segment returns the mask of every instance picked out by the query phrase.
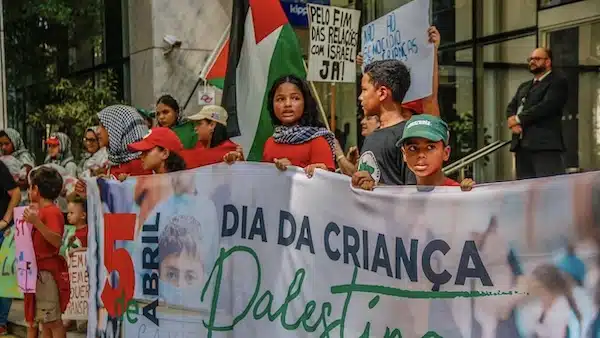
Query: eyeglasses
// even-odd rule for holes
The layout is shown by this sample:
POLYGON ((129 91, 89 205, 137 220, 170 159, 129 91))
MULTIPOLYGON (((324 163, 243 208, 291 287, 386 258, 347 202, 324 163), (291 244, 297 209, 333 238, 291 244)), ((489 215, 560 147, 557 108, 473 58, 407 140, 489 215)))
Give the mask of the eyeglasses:
POLYGON ((532 60, 538 62, 536 61, 545 60, 548 58, 544 57, 529 57, 528 56, 527 61, 529 64, 532 60))
POLYGON ((88 138, 84 137, 83 140, 85 142, 91 143, 96 142, 97 142, 97 139, 95 138, 88 138))

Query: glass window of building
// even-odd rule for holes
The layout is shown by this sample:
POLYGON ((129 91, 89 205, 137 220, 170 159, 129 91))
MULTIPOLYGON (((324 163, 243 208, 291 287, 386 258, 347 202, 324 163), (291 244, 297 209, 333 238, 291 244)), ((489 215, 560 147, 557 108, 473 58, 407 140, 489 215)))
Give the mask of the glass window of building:
POLYGON ((8 119, 9 125, 19 130, 29 147, 40 155, 42 148, 39 142, 47 132, 41 128, 33 128, 27 125, 27 117, 30 112, 37 111, 56 100, 51 90, 51 85, 56 83, 61 79, 67 79, 78 85, 90 79, 95 85, 110 72, 117 80, 118 98, 122 99, 126 97, 124 82, 127 59, 124 56, 124 6, 128 6, 126 0, 95 0, 42 2, 33 0, 13 1, 3 1, 8 119))

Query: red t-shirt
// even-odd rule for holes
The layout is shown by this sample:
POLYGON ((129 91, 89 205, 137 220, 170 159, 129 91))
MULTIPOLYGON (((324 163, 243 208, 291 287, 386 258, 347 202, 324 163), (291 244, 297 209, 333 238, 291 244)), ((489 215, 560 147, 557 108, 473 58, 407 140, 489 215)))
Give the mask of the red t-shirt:
POLYGON ((264 146, 262 162, 274 162, 275 159, 279 159, 286 158, 295 166, 303 168, 311 164, 316 164, 323 163, 331 171, 335 171, 335 165, 332 151, 325 137, 318 137, 304 143, 295 145, 276 143, 271 136, 266 142, 264 146))
POLYGON ((446 178, 446 179, 442 185, 443 186, 460 186, 460 183, 457 182, 449 178, 446 178))
MULTIPOLYGON (((58 289, 61 312, 65 311, 68 305, 70 298, 70 286, 67 262, 59 253, 59 249, 48 242, 38 230, 34 228, 32 230, 32 238, 37 264, 38 271, 47 271, 51 273, 57 285, 58 289)), ((64 230, 64 217, 60 209, 55 205, 49 205, 39 209, 39 217, 42 223, 51 230, 62 237, 64 230)), ((26 321, 32 323, 34 320, 36 311, 35 306, 35 294, 27 293, 24 296, 24 305, 26 321)))
MULTIPOLYGON (((59 248, 54 246, 45 239, 41 233, 34 228, 32 231, 32 240, 34 248, 38 269, 39 270, 49 270, 65 261, 59 253, 59 248)), ((64 217, 60 209, 55 205, 49 205, 39 209, 39 217, 42 223, 51 231, 62 237, 64 230, 64 217)))
POLYGON ((86 224, 85 226, 79 229, 76 229, 75 233, 75 237, 81 241, 82 247, 87 248, 88 246, 88 227, 86 224))
POLYGON ((203 146, 201 142, 198 142, 196 146, 192 149, 182 151, 181 154, 185 161, 188 169, 196 168, 223 162, 223 157, 228 153, 237 150, 238 145, 230 140, 226 140, 217 146, 212 148, 207 148, 203 146))
POLYGON ((130 176, 136 176, 149 175, 153 174, 152 170, 144 170, 141 159, 137 159, 118 165, 114 165, 110 167, 110 174, 118 178, 119 174, 126 174, 130 176))

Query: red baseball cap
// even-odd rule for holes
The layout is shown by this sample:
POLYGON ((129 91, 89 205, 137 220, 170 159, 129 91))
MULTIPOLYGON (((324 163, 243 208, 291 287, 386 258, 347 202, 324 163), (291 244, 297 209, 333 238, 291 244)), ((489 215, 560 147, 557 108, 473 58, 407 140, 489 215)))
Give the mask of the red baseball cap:
POLYGON ((150 130, 146 136, 140 141, 128 145, 128 149, 135 152, 142 151, 147 151, 152 149, 157 146, 161 147, 170 151, 177 152, 183 150, 183 146, 177 134, 170 129, 165 127, 157 127, 150 130))
POLYGON ((60 145, 60 140, 55 136, 51 136, 46 140, 46 144, 48 145, 52 145, 56 146, 60 145))
POLYGON ((424 104, 423 99, 419 99, 414 101, 403 103, 401 106, 402 108, 413 111, 413 113, 420 114, 424 113, 424 104))

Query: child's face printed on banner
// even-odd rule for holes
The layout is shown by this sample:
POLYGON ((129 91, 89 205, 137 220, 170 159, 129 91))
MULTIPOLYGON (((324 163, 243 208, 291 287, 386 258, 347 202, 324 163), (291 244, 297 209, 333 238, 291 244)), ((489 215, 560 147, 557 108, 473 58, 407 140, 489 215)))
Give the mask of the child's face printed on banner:
POLYGON ((67 207, 68 212, 67 217, 69 224, 74 225, 82 225, 86 223, 87 221, 87 215, 85 211, 84 212, 83 207, 82 205, 78 203, 74 203, 70 202, 67 207))
POLYGON ((372 115, 378 115, 381 103, 386 97, 387 89, 381 86, 377 86, 373 83, 371 78, 369 74, 363 74, 361 82, 361 93, 359 97, 362 107, 364 111, 367 116, 372 115))
POLYGON ((161 166, 164 161, 168 158, 169 154, 168 150, 162 149, 158 147, 154 147, 152 150, 142 152, 141 156, 142 164, 144 170, 152 170, 157 171, 161 166))
POLYGON ((14 147, 10 139, 6 136, 2 136, 1 138, 0 136, 0 148, 2 152, 3 155, 11 155, 14 151, 14 147))
POLYGON ((188 252, 185 251, 180 254, 171 254, 164 258, 160 265, 160 278, 164 281, 169 283, 177 287, 202 287, 204 271, 202 262, 200 258, 192 255, 188 252))
POLYGON ((304 98, 300 89, 295 85, 291 83, 282 83, 277 89, 274 96, 273 106, 275 115, 280 122, 284 125, 290 126, 296 124, 302 116, 304 112, 304 98))
POLYGON ((216 122, 206 119, 196 122, 194 127, 195 131, 198 136, 199 141, 204 142, 210 142, 216 126, 216 122))
POLYGON ((435 142, 422 138, 409 139, 402 149, 405 160, 411 170, 419 177, 426 177, 434 174, 442 168, 444 162, 448 160, 450 155, 450 147, 444 145, 443 141, 435 142))

